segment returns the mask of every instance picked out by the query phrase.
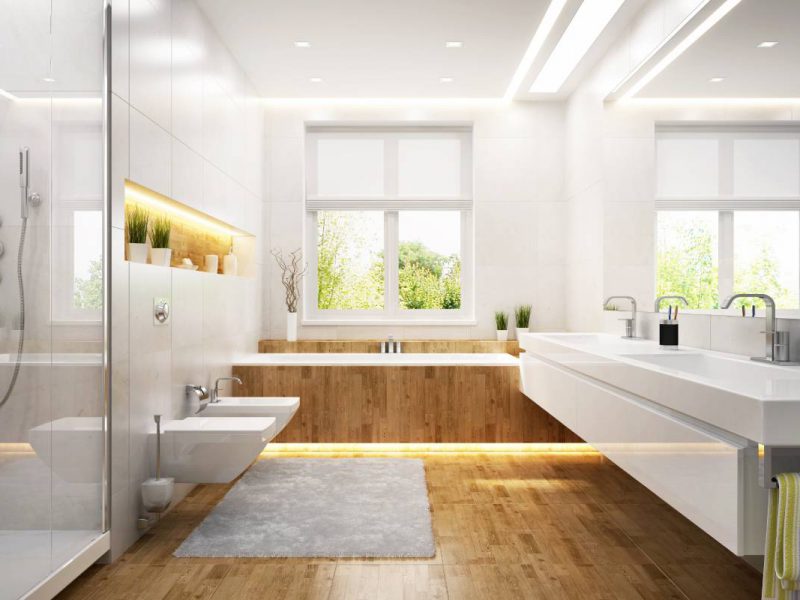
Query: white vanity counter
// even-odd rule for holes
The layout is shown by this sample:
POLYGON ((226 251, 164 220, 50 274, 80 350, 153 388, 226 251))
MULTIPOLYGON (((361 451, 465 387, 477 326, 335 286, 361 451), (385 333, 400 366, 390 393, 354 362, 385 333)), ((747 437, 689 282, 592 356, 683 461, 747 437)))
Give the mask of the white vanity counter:
POLYGON ((755 442, 775 446, 800 446, 800 367, 775 366, 750 360, 746 357, 691 348, 663 349, 655 342, 646 340, 631 340, 608 334, 583 334, 554 333, 550 334, 523 334, 519 345, 531 354, 607 384, 629 392, 700 421, 755 442))
POLYGON ((737 356, 688 348, 662 349, 653 341, 624 339, 610 334, 529 333, 521 336, 520 368, 523 393, 619 466, 733 552, 742 555, 763 554, 766 490, 758 485, 759 463, 758 444, 800 446, 800 368, 771 366, 737 356))

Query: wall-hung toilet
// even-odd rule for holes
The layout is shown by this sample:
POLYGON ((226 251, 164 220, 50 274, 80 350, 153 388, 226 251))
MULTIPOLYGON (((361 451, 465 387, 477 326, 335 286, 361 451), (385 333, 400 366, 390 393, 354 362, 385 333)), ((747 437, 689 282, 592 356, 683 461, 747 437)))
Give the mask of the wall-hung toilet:
POLYGON ((216 402, 206 404, 198 415, 212 417, 271 417, 276 419, 276 435, 280 433, 295 415, 300 405, 300 397, 218 397, 216 402))
MULTIPOLYGON (((276 434, 276 419, 269 417, 231 417, 223 418, 203 416, 163 422, 161 438, 161 471, 166 476, 174 478, 177 483, 228 483, 237 477, 255 460, 266 445, 276 434)), ((150 453, 152 468, 155 469, 156 435, 154 431, 150 437, 150 453)))

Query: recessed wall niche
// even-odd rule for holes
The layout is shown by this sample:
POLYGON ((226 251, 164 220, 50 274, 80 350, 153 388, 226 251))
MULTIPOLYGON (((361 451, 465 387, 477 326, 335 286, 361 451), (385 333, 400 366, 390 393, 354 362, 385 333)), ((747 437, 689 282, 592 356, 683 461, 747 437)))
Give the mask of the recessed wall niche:
MULTIPOLYGON (((204 269, 206 255, 218 255, 218 273, 222 273, 223 257, 231 252, 237 256, 238 276, 251 277, 255 276, 255 235, 130 180, 125 180, 125 213, 127 233, 128 210, 136 206, 145 209, 149 214, 151 224, 154 218, 163 217, 169 218, 172 225, 169 245, 172 250, 171 266, 180 268, 184 258, 189 258, 200 270, 204 269)), ((128 248, 126 243, 126 260, 130 259, 128 255, 128 248)))

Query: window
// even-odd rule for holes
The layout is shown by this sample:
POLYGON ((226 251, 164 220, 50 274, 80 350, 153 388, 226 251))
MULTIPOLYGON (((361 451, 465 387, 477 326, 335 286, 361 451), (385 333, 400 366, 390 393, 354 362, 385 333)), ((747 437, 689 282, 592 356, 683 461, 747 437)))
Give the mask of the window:
POLYGON ((98 322, 102 319, 103 297, 103 180, 94 167, 102 161, 102 133, 98 121, 62 120, 54 128, 53 144, 57 146, 54 156, 52 195, 54 224, 52 236, 53 250, 53 277, 52 314, 54 320, 69 322, 98 322))
POLYGON ((471 129, 464 127, 371 127, 309 126, 307 130, 306 169, 306 255, 309 259, 309 271, 304 283, 304 318, 308 321, 333 322, 444 322, 461 323, 472 318, 472 184, 471 129))
MULTIPOLYGON (((773 296, 779 309, 800 309, 800 127, 782 125, 773 127, 693 128, 659 128, 656 141, 657 207, 657 256, 656 277, 658 294, 678 293, 687 297, 692 308, 719 308, 721 298, 736 292, 759 292, 773 296)), ((748 305, 753 302, 747 298, 738 304, 748 305)))

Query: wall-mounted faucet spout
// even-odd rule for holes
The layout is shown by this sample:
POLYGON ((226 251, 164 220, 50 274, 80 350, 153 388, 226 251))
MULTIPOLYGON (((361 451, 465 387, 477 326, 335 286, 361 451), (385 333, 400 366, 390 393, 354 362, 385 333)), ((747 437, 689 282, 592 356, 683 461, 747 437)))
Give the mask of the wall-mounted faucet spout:
POLYGON ((684 305, 688 307, 689 303, 685 297, 680 295, 664 295, 660 296, 655 299, 654 310, 655 314, 660 312, 660 306, 663 300, 672 299, 681 301, 684 305))
POLYGON ((632 314, 630 319, 620 319, 626 322, 626 333, 623 337, 629 339, 637 338, 637 301, 631 296, 609 296, 603 303, 604 308, 608 306, 612 299, 622 299, 629 300, 631 304, 631 310, 632 314))
POLYGON ((781 332, 777 331, 776 305, 772 297, 766 294, 756 293, 736 293, 724 299, 721 304, 721 308, 726 309, 738 298, 752 298, 761 299, 765 305, 765 357, 751 357, 754 360, 782 364, 789 364, 789 332, 785 331, 781 332))

